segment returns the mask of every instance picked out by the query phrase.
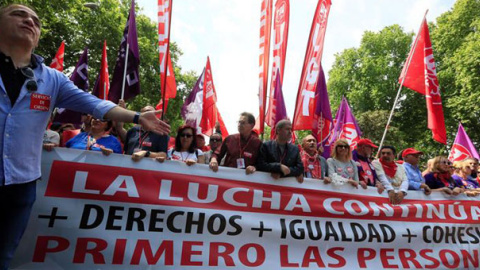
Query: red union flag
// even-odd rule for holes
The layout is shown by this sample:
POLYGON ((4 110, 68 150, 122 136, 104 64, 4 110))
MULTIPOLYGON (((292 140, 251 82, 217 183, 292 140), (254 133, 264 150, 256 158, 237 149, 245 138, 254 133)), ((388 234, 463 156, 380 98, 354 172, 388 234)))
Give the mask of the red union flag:
POLYGON ((266 98, 268 83, 268 72, 269 62, 270 42, 271 29, 272 11, 272 4, 273 0, 262 0, 261 9, 260 32, 260 46, 259 65, 260 67, 259 80, 259 129, 260 133, 263 133, 264 129, 265 115, 266 102, 266 98))
POLYGON ((216 103, 217 99, 213 79, 209 57, 207 57, 207 62, 206 66, 204 79, 203 98, 202 115, 202 119, 200 125, 202 129, 202 133, 206 134, 211 132, 215 126, 217 119, 217 112, 216 103))
POLYGON ((321 0, 318 2, 312 25, 309 38, 301 77, 297 97, 293 121, 293 130, 311 130, 314 116, 314 102, 316 87, 323 51, 323 47, 329 12, 331 4, 331 0, 321 0))
POLYGON ((441 143, 446 144, 446 131, 441 97, 439 85, 436 72, 436 69, 430 37, 426 18, 424 18, 415 42, 410 52, 399 79, 400 84, 426 96, 426 100, 428 113, 428 128, 432 130, 433 135, 433 139, 441 143))
POLYGON ((174 98, 176 95, 176 84, 170 57, 169 50, 170 25, 171 21, 171 15, 172 11, 171 8, 172 0, 158 0, 158 28, 159 50, 160 73, 161 85, 161 89, 162 99, 174 98))
POLYGON ((65 41, 62 41, 60 46, 57 52, 55 57, 50 65, 50 67, 57 70, 61 72, 63 72, 64 54, 65 41))
POLYGON ((272 104, 274 97, 274 91, 275 87, 276 77, 279 76, 281 85, 283 82, 283 75, 284 71, 288 37, 289 19, 289 0, 277 0, 275 5, 274 28, 273 62, 272 65, 272 74, 269 95, 269 106, 266 117, 265 121, 268 125, 272 127, 274 125, 272 108, 272 104))

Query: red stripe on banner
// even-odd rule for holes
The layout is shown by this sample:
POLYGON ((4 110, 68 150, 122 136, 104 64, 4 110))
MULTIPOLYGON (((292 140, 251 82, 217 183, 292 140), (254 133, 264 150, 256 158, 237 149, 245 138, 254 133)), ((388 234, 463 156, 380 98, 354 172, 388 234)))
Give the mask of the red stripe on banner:
POLYGON ((170 206, 176 206, 197 208, 285 215, 309 216, 327 218, 421 222, 458 223, 478 223, 480 216, 480 208, 477 201, 456 201, 452 200, 436 201, 404 200, 403 204, 398 206, 389 205, 387 197, 377 197, 358 194, 343 193, 297 188, 267 184, 173 173, 61 161, 53 161, 50 177, 45 196, 78 199, 86 199, 170 206))
POLYGON ((269 60, 270 48, 271 25, 272 17, 272 4, 273 0, 262 0, 261 9, 260 32, 260 47, 259 64, 260 68, 259 79, 259 133, 264 133, 264 128, 265 116, 266 100, 268 81, 269 60))

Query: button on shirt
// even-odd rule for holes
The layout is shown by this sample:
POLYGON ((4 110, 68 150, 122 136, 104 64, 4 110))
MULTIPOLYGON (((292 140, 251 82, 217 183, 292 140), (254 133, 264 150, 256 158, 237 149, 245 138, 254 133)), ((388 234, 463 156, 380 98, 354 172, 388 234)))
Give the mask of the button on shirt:
POLYGON ((418 167, 416 167, 404 161, 403 165, 405 169, 406 173, 409 183, 409 190, 419 190, 421 185, 421 184, 425 183, 425 179, 423 177, 421 172, 418 167))
POLYGON ((0 94, 4 96, 0 101, 0 186, 25 183, 38 179, 41 175, 41 159, 43 134, 52 110, 56 107, 62 107, 81 112, 92 114, 96 118, 102 119, 105 113, 117 105, 109 101, 103 101, 84 91, 79 89, 63 74, 44 65, 41 57, 32 55, 36 60, 37 66, 33 69, 38 87, 36 93, 50 97, 50 105, 47 111, 30 109, 30 105, 32 92, 28 91, 24 83, 14 104, 6 96, 8 95, 5 85, 11 85, 10 78, 0 73, 0 94))

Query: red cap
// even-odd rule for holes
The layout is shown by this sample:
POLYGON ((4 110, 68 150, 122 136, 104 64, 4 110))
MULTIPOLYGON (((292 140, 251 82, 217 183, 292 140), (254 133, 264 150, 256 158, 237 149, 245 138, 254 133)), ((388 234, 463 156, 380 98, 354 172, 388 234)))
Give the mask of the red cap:
POLYGON ((402 158, 406 157, 408 155, 422 154, 423 156, 423 152, 415 150, 414 148, 406 148, 408 149, 404 149, 402 153, 402 158))
POLYGON ((365 139, 360 139, 357 144, 358 146, 363 145, 365 145, 370 146, 374 148, 378 148, 378 146, 377 146, 369 139, 363 138, 365 139))

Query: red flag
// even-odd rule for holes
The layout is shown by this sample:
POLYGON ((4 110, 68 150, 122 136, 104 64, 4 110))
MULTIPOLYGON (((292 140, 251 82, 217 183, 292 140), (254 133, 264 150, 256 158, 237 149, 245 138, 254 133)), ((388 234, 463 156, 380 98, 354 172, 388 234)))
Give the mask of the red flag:
POLYGON ((217 120, 217 109, 215 104, 217 100, 216 93, 213 81, 213 77, 210 64, 209 57, 207 57, 207 62, 205 71, 203 93, 202 117, 200 125, 202 129, 202 133, 208 135, 212 132, 214 127, 217 120))
POLYGON ((284 71, 288 37, 289 19, 289 0, 277 0, 275 7, 274 30, 273 58, 272 70, 272 74, 269 95, 269 106, 266 117, 265 121, 269 126, 273 127, 274 124, 273 119, 272 104, 274 97, 274 93, 276 78, 278 75, 283 86, 284 71))
POLYGON ((220 131, 223 139, 225 139, 229 134, 227 129, 222 118, 220 113, 218 109, 217 110, 217 115, 218 123, 220 127, 220 131))
POLYGON ((328 18, 331 4, 331 0, 320 0, 317 5, 311 28, 301 77, 299 87, 297 94, 296 104, 293 121, 293 130, 310 130, 313 128, 314 118, 314 102, 316 87, 318 80, 323 50, 324 41, 328 18))
POLYGON ((444 119, 443 109, 436 69, 430 37, 426 18, 424 18, 415 42, 410 52, 399 79, 400 84, 426 96, 426 100, 428 113, 428 128, 432 130, 433 135, 433 139, 441 143, 446 144, 446 131, 444 119))
POLYGON ((61 72, 63 72, 64 54, 65 41, 62 41, 60 46, 55 56, 55 57, 50 65, 50 67, 57 70, 61 72))
POLYGON ((170 53, 168 56, 168 64, 166 88, 166 94, 163 87, 161 90, 162 99, 161 97, 156 107, 157 111, 163 108, 166 112, 167 111, 168 99, 176 97, 177 89, 174 73, 173 66, 171 60, 170 53), (165 104, 164 109, 162 105, 163 101, 163 97, 165 97, 165 104))
POLYGON ((103 49, 101 66, 100 73, 100 79, 99 83, 100 83, 99 95, 98 97, 105 100, 107 99, 110 85, 109 80, 108 64, 107 55, 107 46, 106 41, 105 39, 103 49))
MULTIPOLYGON (((172 0, 158 0, 158 25, 159 47, 160 76, 161 82, 161 89, 162 99, 174 98, 176 95, 176 86, 174 74, 169 51, 170 27, 171 23, 172 5, 172 0)), ((166 106, 165 109, 166 112, 166 106)))
POLYGON ((262 0, 261 8, 260 31, 260 47, 259 64, 260 68, 259 79, 259 117, 258 122, 259 126, 258 131, 263 134, 264 128, 265 116, 266 98, 268 83, 268 70, 269 64, 270 42, 271 31, 272 11, 272 4, 273 0, 262 0))

